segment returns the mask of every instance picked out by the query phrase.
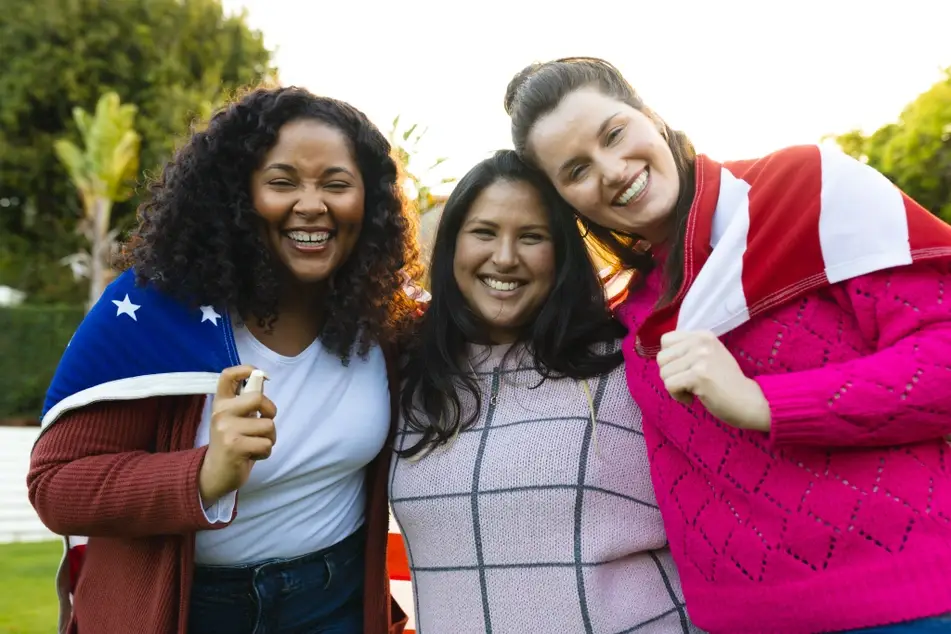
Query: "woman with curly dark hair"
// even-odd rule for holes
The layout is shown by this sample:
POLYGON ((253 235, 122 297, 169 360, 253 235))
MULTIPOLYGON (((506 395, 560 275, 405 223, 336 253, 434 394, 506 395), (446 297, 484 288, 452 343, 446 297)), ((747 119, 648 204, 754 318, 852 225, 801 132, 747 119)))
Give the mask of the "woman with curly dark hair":
POLYGON ((393 348, 417 309, 402 284, 419 271, 415 228, 402 198, 390 146, 379 130, 351 105, 294 88, 255 90, 218 112, 170 161, 140 210, 140 223, 123 254, 126 271, 112 283, 81 325, 64 354, 49 391, 28 480, 31 501, 47 527, 67 538, 67 555, 58 581, 64 608, 60 631, 168 633, 394 633, 402 631, 406 617, 390 598, 385 563, 388 517, 385 486, 395 401, 391 393, 393 348))

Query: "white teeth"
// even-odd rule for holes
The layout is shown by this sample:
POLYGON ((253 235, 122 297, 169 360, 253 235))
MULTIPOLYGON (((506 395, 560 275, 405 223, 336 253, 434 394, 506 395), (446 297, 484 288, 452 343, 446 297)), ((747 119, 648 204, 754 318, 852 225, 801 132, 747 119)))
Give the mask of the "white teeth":
POLYGON ((311 244, 321 244, 327 242, 330 238, 330 232, 324 231, 315 232, 297 231, 292 231, 287 234, 289 238, 297 242, 311 244))
POLYGON ((632 184, 618 199, 618 203, 622 205, 626 204, 641 193, 647 185, 648 179, 648 170, 645 168, 632 184))
POLYGON ((513 282, 505 282, 492 278, 483 278, 483 282, 492 289, 502 291, 512 291, 519 287, 522 283, 511 281, 513 282))

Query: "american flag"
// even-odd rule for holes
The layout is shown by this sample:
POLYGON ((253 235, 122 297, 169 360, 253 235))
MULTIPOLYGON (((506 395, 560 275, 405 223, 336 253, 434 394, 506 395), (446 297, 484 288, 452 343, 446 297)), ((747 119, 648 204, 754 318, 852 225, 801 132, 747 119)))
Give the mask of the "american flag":
MULTIPOLYGON (((156 396, 214 394, 221 370, 239 364, 229 318, 225 310, 209 306, 190 309, 149 287, 137 286, 131 270, 123 273, 111 283, 77 329, 63 354, 48 391, 42 414, 42 433, 71 411, 99 401, 140 399, 156 396)), ((58 582, 61 592, 72 594, 80 569, 87 540, 86 536, 65 536, 66 553, 58 582)))
POLYGON ((834 148, 810 145, 786 148, 758 160, 719 163, 702 154, 696 161, 696 197, 688 219, 684 265, 685 281, 674 302, 651 315, 637 332, 637 351, 649 358, 659 352, 661 335, 674 330, 707 330, 722 336, 757 315, 823 287, 876 271, 932 259, 951 257, 951 228, 903 193, 876 170, 834 148))
MULTIPOLYGON (((126 271, 110 284, 76 331, 63 354, 48 391, 42 414, 43 431, 71 411, 99 401, 140 399, 157 396, 214 394, 221 370, 240 364, 227 311, 220 307, 207 306, 191 309, 148 286, 137 286, 132 271, 126 271)), ((411 614, 413 603, 408 564, 398 528, 391 517, 388 560, 393 595, 404 610, 411 614)), ((66 554, 57 581, 62 593, 72 595, 82 563, 87 536, 65 536, 66 554)))
POLYGON ((191 309, 148 286, 137 286, 133 273, 129 269, 112 282, 78 328, 63 354, 48 391, 42 414, 42 428, 46 428, 70 411, 98 401, 138 399, 164 395, 214 394, 219 374, 225 368, 239 364, 230 323, 225 310, 209 306, 191 309))

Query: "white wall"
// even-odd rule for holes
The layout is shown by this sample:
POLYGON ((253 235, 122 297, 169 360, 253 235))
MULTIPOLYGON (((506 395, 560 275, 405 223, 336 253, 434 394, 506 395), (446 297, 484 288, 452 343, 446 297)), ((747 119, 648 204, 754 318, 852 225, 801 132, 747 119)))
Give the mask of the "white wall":
POLYGON ((25 482, 29 464, 30 451, 39 432, 38 427, 0 427, 0 543, 20 541, 37 541, 58 538, 41 523, 29 501, 25 482))

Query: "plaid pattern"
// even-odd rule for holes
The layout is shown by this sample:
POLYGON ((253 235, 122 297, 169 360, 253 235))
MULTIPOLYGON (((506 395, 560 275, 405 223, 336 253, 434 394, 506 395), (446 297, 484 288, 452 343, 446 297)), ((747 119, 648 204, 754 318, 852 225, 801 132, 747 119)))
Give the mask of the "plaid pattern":
MULTIPOLYGON (((692 632, 684 606, 678 575, 666 548, 666 538, 650 480, 640 413, 626 389, 623 367, 604 377, 587 382, 598 425, 592 426, 592 410, 582 384, 571 380, 547 381, 535 390, 539 375, 511 359, 501 363, 505 347, 474 349, 472 362, 483 390, 483 408, 477 424, 460 434, 453 443, 418 461, 393 460, 390 489, 392 510, 403 535, 414 584, 416 627, 419 634, 474 634, 587 633, 596 634, 692 632)), ((401 428, 396 441, 401 449, 419 437, 401 428)))

